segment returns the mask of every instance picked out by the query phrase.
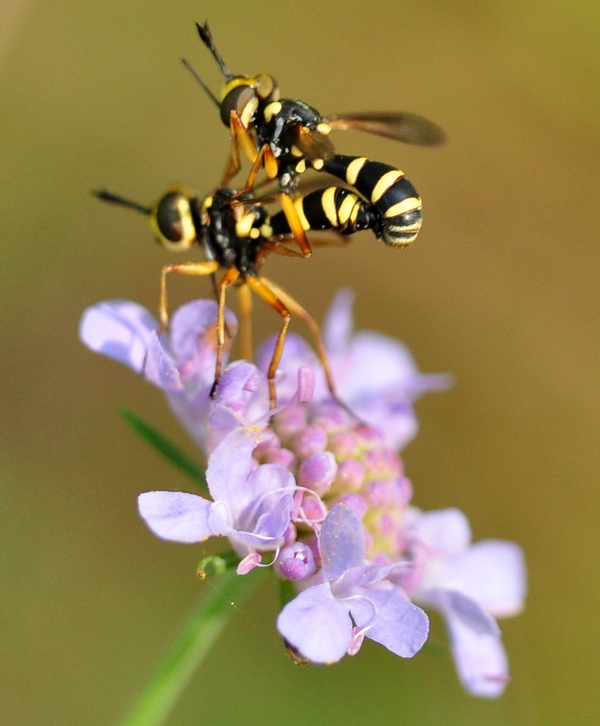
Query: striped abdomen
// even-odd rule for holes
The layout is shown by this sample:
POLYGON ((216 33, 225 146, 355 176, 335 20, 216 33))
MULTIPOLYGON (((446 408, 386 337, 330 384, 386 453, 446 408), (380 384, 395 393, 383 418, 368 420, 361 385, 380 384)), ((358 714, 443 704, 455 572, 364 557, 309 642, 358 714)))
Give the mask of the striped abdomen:
MULTIPOLYGON (((377 214, 376 209, 358 196, 345 188, 334 186, 318 190, 293 201, 304 231, 312 231, 333 230, 343 234, 349 234, 366 229, 373 228, 377 214)), ((290 233, 290 227, 284 212, 279 212, 271 217, 270 224, 273 235, 285 235, 290 233)))
POLYGON ((412 184, 405 178, 403 172, 386 164, 364 158, 334 154, 323 162, 313 165, 318 169, 337 177, 355 189, 369 202, 375 206, 379 214, 378 224, 374 226, 375 233, 383 239, 385 243, 395 247, 402 247, 410 245, 416 237, 422 225, 421 200, 412 184))

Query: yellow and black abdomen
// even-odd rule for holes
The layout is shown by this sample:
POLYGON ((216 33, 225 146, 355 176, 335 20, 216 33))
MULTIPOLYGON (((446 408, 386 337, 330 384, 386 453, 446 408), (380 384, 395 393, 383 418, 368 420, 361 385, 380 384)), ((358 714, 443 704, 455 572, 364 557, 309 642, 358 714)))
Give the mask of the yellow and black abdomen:
MULTIPOLYGON (((347 235, 363 230, 374 228, 377 222, 378 212, 374 206, 366 202, 360 197, 346 188, 333 186, 315 191, 294 200, 294 204, 304 231, 327 231, 331 230, 347 235)), ((270 224, 273 234, 277 236, 290 234, 291 230, 286 214, 282 211, 273 215, 270 220, 270 224)))
POLYGON ((402 247, 410 245, 416 237, 422 225, 421 200, 415 188, 405 177, 403 172, 382 162, 372 161, 364 157, 357 157, 334 154, 325 160, 318 168, 344 181, 357 191, 376 208, 379 216, 378 225, 374 225, 374 230, 389 246, 402 247))

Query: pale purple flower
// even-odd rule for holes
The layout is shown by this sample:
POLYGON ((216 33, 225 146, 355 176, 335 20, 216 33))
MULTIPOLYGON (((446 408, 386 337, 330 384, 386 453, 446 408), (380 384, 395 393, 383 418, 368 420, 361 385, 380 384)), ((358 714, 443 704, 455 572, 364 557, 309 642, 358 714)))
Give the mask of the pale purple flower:
POLYGON ((212 501, 196 495, 179 492, 155 491, 141 494, 138 501, 140 514, 154 534, 164 539, 189 543, 202 541, 212 536, 226 536, 236 551, 243 556, 256 552, 273 551, 282 545, 290 522, 295 484, 293 476, 288 470, 274 464, 257 465, 252 454, 262 434, 258 426, 235 429, 219 445, 210 457, 206 477, 212 501))
POLYGON ((522 549, 513 542, 497 540, 483 540, 471 545, 471 531, 465 515, 455 508, 424 513, 411 508, 408 527, 415 568, 400 579, 412 598, 421 603, 438 609, 446 620, 457 670, 464 687, 473 695, 492 698, 501 695, 509 678, 507 658, 501 640, 500 630, 494 618, 515 615, 522 611, 526 590, 526 572, 522 549))
MULTIPOLYGON (((79 329, 80 338, 90 349, 108 356, 130 367, 164 392, 171 407, 188 432, 201 447, 205 445, 210 404, 209 393, 214 380, 216 357, 215 325, 217 316, 217 303, 209 300, 197 300, 180 307, 172 317, 169 332, 160 334, 160 325, 145 308, 132 302, 123 300, 109 300, 90 307, 84 312, 79 329)), ((227 329, 233 334, 237 328, 237 321, 231 312, 226 311, 227 329)))
MULTIPOLYGON (((207 481, 212 500, 184 492, 156 491, 139 495, 139 512, 153 533, 166 540, 195 543, 213 536, 227 537, 240 558, 236 573, 243 575, 262 565, 266 551, 278 576, 293 583, 298 594, 282 609, 276 625, 293 653, 315 663, 331 663, 358 652, 366 636, 402 657, 414 656, 428 636, 429 619, 416 603, 438 609, 446 620, 459 677, 471 695, 498 697, 508 680, 508 664, 495 618, 519 613, 525 596, 525 569, 521 548, 510 542, 487 540, 472 544, 468 521, 457 509, 423 513, 410 506, 413 490, 396 452, 414 436, 418 425, 412 404, 421 393, 448 387, 449 376, 420 374, 410 353, 398 342, 373 332, 352 333, 351 294, 337 295, 324 327, 324 339, 341 406, 330 395, 318 357, 300 337, 288 335, 277 376, 277 409, 270 411, 266 370, 274 344, 263 347, 259 366, 239 359, 224 367, 213 398, 209 398, 215 375, 217 304, 206 300, 187 304, 174 313, 169 332, 161 332, 158 323, 145 309, 128 301, 107 301, 85 311, 79 335, 88 347, 122 362, 163 390, 174 412, 208 457, 207 481)), ((226 312, 227 330, 234 334, 237 324, 232 313, 226 312)))
POLYGON ((329 513, 323 523, 318 539, 322 568, 317 583, 305 589, 281 611, 277 622, 278 630, 289 645, 305 659, 318 663, 330 663, 338 661, 347 653, 356 653, 364 636, 377 641, 399 656, 411 657, 423 646, 428 634, 428 618, 420 608, 411 603, 402 588, 385 579, 393 566, 373 566, 366 561, 365 535, 363 526, 354 512, 344 504, 338 504, 329 513))
MULTIPOLYGON (((412 403, 424 393, 447 389, 451 384, 452 378, 445 374, 421 374, 410 352, 399 342, 389 337, 370 331, 353 333, 352 308, 354 296, 349 290, 343 290, 335 297, 323 327, 323 337, 338 396, 360 419, 380 432, 385 443, 394 450, 400 450, 413 439, 419 427, 412 403)), ((294 373, 300 363, 311 366, 318 372, 313 400, 317 402, 327 399, 329 395, 324 376, 316 355, 300 337, 289 334, 282 358, 278 380, 278 396, 287 401, 293 393, 294 373)), ((265 371, 272 355, 274 339, 259 351, 259 367, 265 371)))

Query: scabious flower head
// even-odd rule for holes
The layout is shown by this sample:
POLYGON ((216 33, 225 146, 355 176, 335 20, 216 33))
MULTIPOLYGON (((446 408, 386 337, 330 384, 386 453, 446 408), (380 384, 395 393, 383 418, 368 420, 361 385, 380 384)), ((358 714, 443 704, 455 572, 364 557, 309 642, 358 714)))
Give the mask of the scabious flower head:
MULTIPOLYGON (((471 545, 467 519, 455 510, 425 514, 411 506, 413 490, 397 451, 409 442, 418 429, 412 402, 424 392, 448 387, 449 376, 420 374, 409 352, 397 342, 375 333, 352 333, 351 296, 345 292, 337 297, 324 327, 324 342, 341 403, 331 397, 318 358, 300 337, 288 335, 276 379, 278 408, 271 412, 266 374, 274 344, 271 340, 259 351, 257 364, 237 359, 225 368, 213 399, 209 397, 214 375, 216 304, 210 301, 191 302, 175 312, 169 333, 160 333, 158 323, 141 307, 123 300, 103 303, 85 312, 79 333, 88 347, 122 361, 166 393, 168 403, 209 459, 206 477, 211 499, 181 492, 155 491, 139 495, 139 512, 151 530, 161 538, 182 542, 200 542, 212 536, 226 537, 239 557, 237 572, 243 576, 256 567, 272 565, 279 577, 291 584, 297 593, 282 609, 276 626, 292 652, 302 659, 327 664, 358 652, 366 636, 402 657, 412 657, 425 643, 430 625, 421 605, 439 609, 446 619, 459 674, 467 690, 479 696, 500 694, 509 676, 495 616, 514 614, 523 605, 525 576, 521 552, 513 543, 490 541, 471 545)), ((227 313, 228 331, 235 332, 236 319, 227 313)))

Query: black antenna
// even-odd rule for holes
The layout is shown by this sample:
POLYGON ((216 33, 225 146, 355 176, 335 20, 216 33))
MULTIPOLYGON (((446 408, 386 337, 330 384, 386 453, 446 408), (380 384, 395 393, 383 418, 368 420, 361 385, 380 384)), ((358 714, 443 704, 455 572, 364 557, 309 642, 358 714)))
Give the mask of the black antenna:
POLYGON ((91 193, 95 196, 103 201, 120 205, 133 209, 147 216, 151 215, 153 209, 126 199, 105 189, 100 190, 93 190, 91 193))
POLYGON ((206 21, 203 27, 198 22, 196 24, 201 40, 210 51, 219 66, 227 81, 229 81, 235 77, 229 70, 227 66, 216 49, 208 23, 206 21))
POLYGON ((186 68, 194 77, 199 83, 215 104, 219 109, 221 105, 217 98, 191 65, 185 58, 182 58, 182 63, 186 68))

